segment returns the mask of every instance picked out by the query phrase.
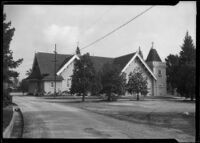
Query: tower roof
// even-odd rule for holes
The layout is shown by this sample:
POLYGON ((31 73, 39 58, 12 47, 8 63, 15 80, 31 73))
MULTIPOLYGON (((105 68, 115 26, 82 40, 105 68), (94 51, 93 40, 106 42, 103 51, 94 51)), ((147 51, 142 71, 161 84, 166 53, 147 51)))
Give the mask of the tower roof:
POLYGON ((156 50, 157 49, 151 48, 146 60, 146 62, 157 61, 162 62, 156 50))

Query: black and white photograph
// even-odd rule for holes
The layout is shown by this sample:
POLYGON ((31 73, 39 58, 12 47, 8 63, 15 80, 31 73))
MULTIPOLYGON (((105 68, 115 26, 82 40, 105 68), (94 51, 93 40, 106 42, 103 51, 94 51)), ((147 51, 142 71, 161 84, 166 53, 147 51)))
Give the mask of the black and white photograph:
POLYGON ((3 4, 3 59, 3 93, 2 100, 3 105, 2 128, 3 139, 15 138, 32 139, 145 139, 174 139, 179 142, 196 142, 196 91, 196 21, 197 9, 195 1, 180 1, 174 5, 94 5, 30 4, 3 4))

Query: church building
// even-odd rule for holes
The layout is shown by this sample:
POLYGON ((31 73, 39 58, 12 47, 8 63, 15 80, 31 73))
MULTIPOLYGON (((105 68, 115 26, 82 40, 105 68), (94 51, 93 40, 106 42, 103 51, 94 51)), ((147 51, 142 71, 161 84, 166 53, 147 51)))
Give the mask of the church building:
MULTIPOLYGON (((28 92, 31 93, 43 91, 47 93, 54 93, 54 84, 56 79, 56 92, 63 91, 69 91, 71 86, 71 81, 72 81, 71 77, 73 74, 74 63, 75 59, 79 59, 79 55, 56 54, 56 68, 55 69, 54 57, 55 55, 52 53, 47 53, 39 52, 35 54, 32 69, 32 73, 27 79, 29 82, 29 87, 28 92), (54 74, 56 69, 56 78, 54 74)), ((144 61, 142 53, 140 49, 136 52, 114 58, 102 57, 94 56, 90 56, 91 60, 93 63, 94 67, 97 72, 101 69, 104 64, 108 63, 112 63, 118 66, 123 74, 125 73, 128 82, 128 78, 129 73, 135 69, 139 69, 142 71, 143 75, 147 77, 148 88, 148 92, 147 96, 161 96, 166 95, 166 63, 162 62, 156 50, 152 45, 152 46, 146 59, 144 61)))

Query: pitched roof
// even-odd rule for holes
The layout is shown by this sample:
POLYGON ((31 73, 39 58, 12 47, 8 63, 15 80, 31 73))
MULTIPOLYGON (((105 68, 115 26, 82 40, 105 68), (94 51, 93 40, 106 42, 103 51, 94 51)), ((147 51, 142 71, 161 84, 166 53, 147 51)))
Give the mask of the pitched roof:
MULTIPOLYGON (((38 63, 41 75, 45 74, 49 74, 42 79, 44 80, 54 80, 54 65, 55 67, 54 59, 55 61, 54 57, 55 55, 52 53, 48 53, 38 52, 37 54, 36 52, 36 56, 35 54, 38 63)), ((56 58, 56 72, 66 58, 68 58, 72 55, 58 54, 57 53, 56 58)), ((57 76, 56 79, 58 80, 62 80, 62 77, 61 76, 57 76)))
POLYGON ((97 72, 100 71, 100 70, 104 64, 108 63, 112 63, 113 62, 113 58, 103 57, 94 56, 90 56, 90 58, 93 63, 93 65, 95 69, 97 72))
POLYGON ((151 48, 146 60, 146 62, 157 61, 162 62, 156 50, 157 49, 151 48))
POLYGON ((124 55, 116 58, 114 59, 113 64, 117 65, 117 67, 118 65, 121 71, 131 59, 135 54, 136 53, 132 53, 130 54, 124 55))
MULTIPOLYGON (((54 80, 54 57, 55 55, 52 53, 47 53, 39 52, 35 54, 35 58, 37 61, 39 68, 39 70, 41 75, 47 75, 42 79, 45 80, 54 80)), ((101 69, 104 64, 108 63, 112 63, 120 67, 119 68, 121 71, 132 58, 135 54, 136 53, 132 53, 130 54, 129 54, 114 58, 102 57, 94 56, 90 56, 91 60, 93 63, 94 67, 97 72, 101 69)), ((61 54, 57 54, 56 57, 57 61, 56 64, 56 72, 58 72, 73 56, 74 55, 61 54)), ((61 80, 63 79, 62 76, 57 76, 56 78, 57 80, 61 80)))
POLYGON ((74 56, 72 55, 68 57, 66 57, 66 58, 59 67, 57 71, 58 72, 70 59, 74 56))

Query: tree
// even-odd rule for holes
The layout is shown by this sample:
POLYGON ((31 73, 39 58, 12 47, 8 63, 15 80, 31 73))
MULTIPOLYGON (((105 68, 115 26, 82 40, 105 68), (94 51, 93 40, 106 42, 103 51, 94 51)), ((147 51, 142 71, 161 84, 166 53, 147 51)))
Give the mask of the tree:
POLYGON ((101 78, 101 74, 102 73, 98 72, 99 73, 95 72, 95 75, 92 88, 91 91, 92 95, 98 95, 102 89, 101 78))
POLYGON ((3 81, 6 82, 10 82, 10 77, 18 77, 19 73, 11 69, 17 68, 21 63, 22 63, 23 59, 19 59, 15 61, 13 58, 12 54, 13 54, 12 50, 10 50, 10 43, 14 34, 15 28, 10 28, 11 26, 11 22, 6 22, 6 16, 4 13, 3 18, 3 81))
POLYGON ((30 76, 32 72, 32 68, 30 68, 30 69, 26 71, 26 75, 29 76, 30 76))
POLYGON ((94 89, 95 75, 95 70, 93 66, 93 64, 88 53, 80 57, 80 60, 76 60, 74 64, 74 68, 72 78, 72 85, 70 91, 72 94, 77 93, 80 95, 82 94, 82 100, 84 103, 85 99, 85 96, 87 92, 92 92, 93 87, 94 89))
POLYGON ((188 33, 189 32, 186 32, 186 36, 185 36, 183 45, 181 47, 182 50, 180 52, 180 64, 184 65, 187 64, 195 64, 196 56, 196 50, 194 46, 193 41, 191 37, 188 33))
POLYGON ((179 65, 179 56, 177 55, 173 55, 171 54, 165 59, 166 63, 166 70, 167 82, 167 86, 169 90, 172 90, 172 93, 176 87, 177 88, 178 83, 178 79, 179 73, 178 75, 179 65))
POLYGON ((11 102, 11 97, 9 96, 9 92, 7 90, 7 85, 8 83, 12 83, 10 79, 12 77, 18 77, 19 73, 13 70, 14 69, 16 68, 22 63, 23 59, 19 59, 15 61, 13 58, 12 54, 13 54, 12 50, 10 50, 10 43, 14 34, 15 28, 11 28, 11 22, 6 22, 6 16, 7 15, 3 14, 3 82, 5 87, 3 89, 3 102, 11 102))
POLYGON ((188 33, 187 31, 184 39, 182 47, 181 45, 181 50, 179 54, 180 55, 170 55, 165 59, 166 61, 167 68, 166 70, 168 86, 171 85, 172 89, 177 88, 177 92, 182 96, 187 98, 190 97, 192 101, 193 100, 195 93, 195 89, 196 69, 196 50, 191 37, 188 33))
POLYGON ((188 33, 187 31, 185 36, 183 44, 181 47, 180 55, 179 59, 180 63, 179 78, 178 92, 182 94, 182 96, 187 97, 185 98, 190 97, 192 101, 193 100, 195 93, 195 82, 196 76, 195 78, 196 70, 196 50, 191 37, 188 33))
POLYGON ((107 63, 103 65, 101 75, 102 91, 100 92, 105 93, 106 93, 108 101, 111 101, 112 99, 111 94, 114 93, 120 95, 124 93, 125 93, 125 84, 126 80, 124 74, 121 74, 121 72, 118 67, 112 64, 108 63, 107 63))
POLYGON ((24 79, 20 82, 20 89, 23 93, 24 95, 24 92, 28 92, 28 80, 24 79))
POLYGON ((139 70, 135 70, 129 74, 129 78, 128 82, 126 86, 127 91, 131 94, 136 93, 137 95, 137 100, 139 100, 139 93, 144 94, 142 95, 146 95, 148 93, 147 86, 147 78, 146 78, 143 76, 141 71, 139 70))

